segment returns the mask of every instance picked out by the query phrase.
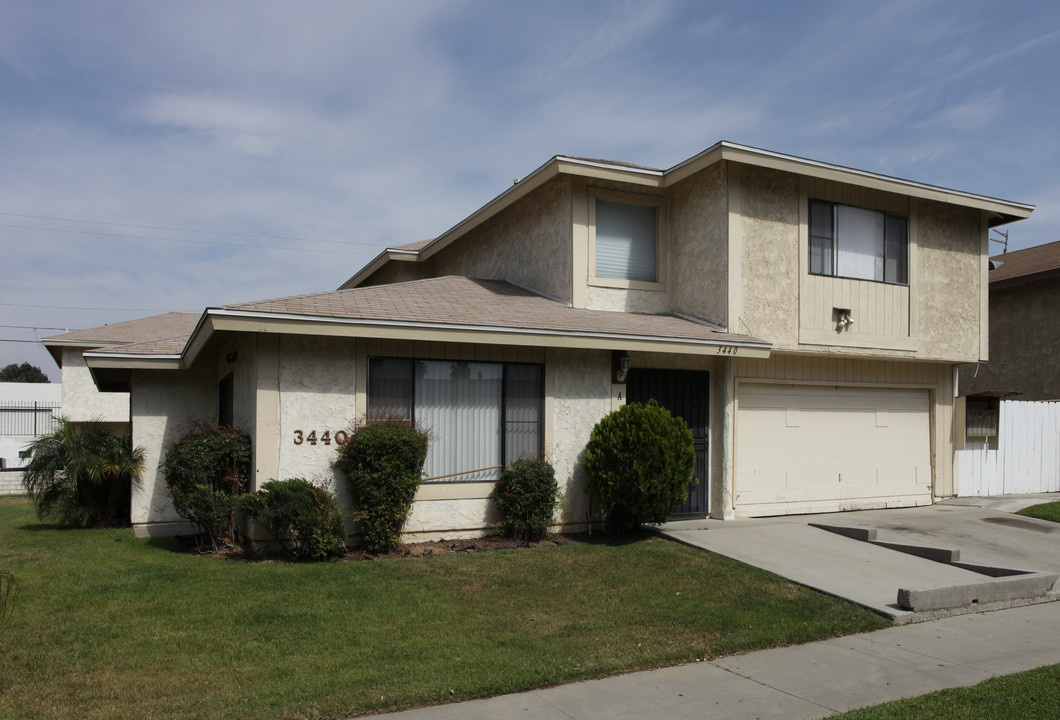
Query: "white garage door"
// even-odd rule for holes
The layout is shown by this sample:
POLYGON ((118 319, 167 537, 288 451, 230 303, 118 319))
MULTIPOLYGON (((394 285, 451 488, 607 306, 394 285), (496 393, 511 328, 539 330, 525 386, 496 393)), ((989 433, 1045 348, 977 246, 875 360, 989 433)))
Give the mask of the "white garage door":
POLYGON ((827 386, 801 386, 762 384, 740 384, 738 391, 735 464, 735 509, 738 516, 759 516, 922 505, 931 503, 930 420, 928 391, 920 390, 876 389, 827 386))

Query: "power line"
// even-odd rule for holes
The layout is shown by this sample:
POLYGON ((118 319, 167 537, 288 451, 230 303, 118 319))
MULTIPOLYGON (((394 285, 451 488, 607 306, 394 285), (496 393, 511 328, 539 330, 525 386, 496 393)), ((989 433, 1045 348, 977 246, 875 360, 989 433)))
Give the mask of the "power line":
POLYGON ((242 243, 230 243, 215 241, 187 239, 99 232, 94 231, 36 227, 4 223, 0 223, 1 227, 73 234, 114 237, 128 239, 141 239, 182 243, 234 247, 244 247, 254 249, 273 249, 287 251, 355 255, 360 253, 349 251, 331 250, 250 244, 242 243))
POLYGON ((122 308, 86 307, 63 306, 43 305, 29 304, 0 302, 0 306, 19 307, 72 310, 95 311, 135 312, 171 312, 171 309, 144 309, 122 308))
POLYGON ((320 243, 324 243, 344 245, 360 245, 373 246, 379 244, 352 241, 322 240, 291 236, 220 231, 160 226, 153 226, 92 220, 78 219, 5 212, 0 212, 0 216, 17 217, 89 224, 105 225, 130 228, 218 235, 240 237, 276 239, 320 243))
POLYGON ((62 330, 70 332, 81 330, 78 328, 72 328, 49 327, 33 326, 11 325, 0 325, 0 327, 6 328, 38 330, 62 330))
POLYGON ((0 342, 13 343, 27 343, 40 344, 40 340, 32 340, 14 339, 10 339, 0 338, 0 342))

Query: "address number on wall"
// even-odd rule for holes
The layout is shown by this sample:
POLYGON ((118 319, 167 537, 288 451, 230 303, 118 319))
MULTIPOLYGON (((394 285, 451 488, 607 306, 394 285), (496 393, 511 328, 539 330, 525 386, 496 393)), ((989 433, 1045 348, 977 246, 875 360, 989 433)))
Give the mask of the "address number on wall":
POLYGON ((348 440, 347 432, 343 430, 338 430, 333 433, 328 429, 319 434, 316 430, 312 430, 307 433, 297 428, 294 432, 294 444, 299 445, 306 443, 313 445, 320 443, 326 445, 330 445, 334 442, 339 445, 345 445, 348 440))

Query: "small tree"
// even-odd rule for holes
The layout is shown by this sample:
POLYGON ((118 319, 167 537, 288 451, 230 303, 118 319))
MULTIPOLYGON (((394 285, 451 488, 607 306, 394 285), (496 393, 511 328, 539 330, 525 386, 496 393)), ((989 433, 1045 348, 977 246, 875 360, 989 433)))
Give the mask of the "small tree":
POLYGON ((12 363, 0 369, 0 382, 37 383, 49 383, 50 379, 40 368, 24 361, 21 365, 12 363))
POLYGON ((234 498, 245 491, 248 485, 251 455, 251 442, 248 435, 230 427, 202 423, 193 425, 191 431, 169 446, 160 467, 179 515, 197 527, 197 542, 202 546, 207 539, 215 553, 221 538, 234 536, 234 498))
POLYGON ((22 482, 33 500, 39 519, 52 518, 61 526, 82 527, 128 523, 131 485, 139 486, 144 460, 144 449, 132 447, 130 430, 117 436, 102 422, 74 423, 61 418, 55 431, 32 442, 28 447, 32 457, 24 470, 22 482))
POLYGON ((610 530, 632 529, 644 523, 657 524, 665 521, 673 507, 687 498, 687 487, 694 479, 695 454, 692 434, 684 420, 674 415, 651 399, 648 404, 630 403, 602 418, 592 430, 583 461, 590 491, 600 499, 607 513, 607 525, 610 530))
POLYGON ((301 477, 287 480, 266 482, 258 492, 241 496, 238 501, 239 508, 252 516, 265 527, 287 552, 297 558, 312 559, 323 559, 341 552, 344 546, 345 534, 342 513, 333 494, 325 487, 319 487, 301 477))
POLYGON ((345 477, 352 497, 356 505, 355 518, 360 522, 366 549, 372 553, 385 553, 396 545, 420 483, 428 445, 428 436, 409 421, 387 418, 368 421, 353 429, 346 444, 339 447, 339 456, 335 464, 345 477))
POLYGON ((551 524, 559 501, 559 489, 552 466, 544 460, 523 458, 504 469, 493 493, 496 503, 504 518, 504 526, 508 536, 527 541, 539 540, 551 524))

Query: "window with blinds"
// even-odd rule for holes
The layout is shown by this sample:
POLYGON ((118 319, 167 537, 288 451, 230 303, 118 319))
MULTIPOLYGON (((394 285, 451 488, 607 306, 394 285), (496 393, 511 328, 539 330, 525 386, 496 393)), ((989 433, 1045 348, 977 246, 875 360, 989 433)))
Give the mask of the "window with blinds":
POLYGON ((902 216, 811 199, 809 211, 809 270, 813 274, 877 281, 895 284, 908 284, 908 219, 902 216))
POLYGON ((542 458, 544 434, 543 389, 543 366, 536 364, 422 360, 407 358, 369 358, 368 412, 369 418, 394 417, 413 421, 429 433, 428 453, 424 468, 425 482, 483 482, 497 480, 503 467, 523 457, 542 458))

